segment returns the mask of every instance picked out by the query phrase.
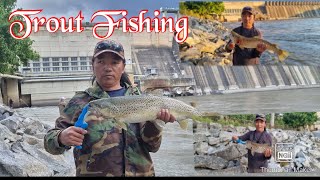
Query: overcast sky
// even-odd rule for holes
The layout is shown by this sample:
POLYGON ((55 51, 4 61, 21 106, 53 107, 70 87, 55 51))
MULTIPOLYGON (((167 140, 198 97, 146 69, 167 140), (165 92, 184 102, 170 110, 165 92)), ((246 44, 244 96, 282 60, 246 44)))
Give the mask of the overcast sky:
POLYGON ((52 16, 61 17, 76 17, 81 9, 84 16, 84 22, 89 21, 94 12, 98 10, 127 10, 128 12, 127 18, 130 18, 132 16, 138 16, 140 11, 144 9, 148 10, 150 14, 146 14, 146 16, 153 16, 153 11, 162 7, 175 8, 179 8, 179 4, 180 0, 17 0, 17 8, 22 8, 27 10, 36 9, 44 9, 41 13, 36 16, 38 17, 43 16, 48 18, 52 16))

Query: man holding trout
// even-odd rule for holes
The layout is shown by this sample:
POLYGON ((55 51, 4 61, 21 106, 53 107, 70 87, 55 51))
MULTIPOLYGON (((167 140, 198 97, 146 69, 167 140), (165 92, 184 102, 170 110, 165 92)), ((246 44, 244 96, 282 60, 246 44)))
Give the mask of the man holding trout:
MULTIPOLYGON (((230 42, 226 45, 226 49, 229 53, 230 52, 234 49, 233 58, 233 65, 256 65, 260 64, 260 60, 259 59, 261 55, 267 48, 266 44, 260 43, 258 44, 256 48, 245 48, 241 49, 237 44, 235 45, 236 42, 228 41, 230 42)), ((257 37, 261 38, 261 34, 259 30, 254 27, 254 23, 255 13, 252 7, 247 6, 242 9, 241 17, 242 21, 242 25, 241 26, 234 29, 233 30, 233 31, 242 36, 250 38, 253 37, 257 37)))

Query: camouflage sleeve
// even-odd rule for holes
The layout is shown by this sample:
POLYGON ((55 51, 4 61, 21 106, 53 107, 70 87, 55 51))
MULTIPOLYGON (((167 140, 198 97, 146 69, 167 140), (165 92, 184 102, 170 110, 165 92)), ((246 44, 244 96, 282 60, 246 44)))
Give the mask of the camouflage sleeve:
POLYGON ((162 136, 162 130, 156 126, 153 122, 149 122, 144 123, 140 131, 141 137, 145 144, 149 152, 157 152, 159 149, 161 144, 162 136))
POLYGON ((64 153, 66 149, 67 150, 71 148, 65 146, 61 146, 58 140, 58 137, 62 130, 58 129, 52 129, 48 131, 44 138, 44 147, 46 151, 54 155, 58 155, 64 153))
POLYGON ((46 151, 54 155, 62 154, 67 150, 71 148, 60 144, 58 140, 59 135, 61 131, 71 126, 73 126, 81 112, 85 104, 90 101, 88 96, 84 93, 78 93, 70 100, 66 107, 57 119, 55 123, 55 128, 48 131, 44 138, 44 146, 46 151))

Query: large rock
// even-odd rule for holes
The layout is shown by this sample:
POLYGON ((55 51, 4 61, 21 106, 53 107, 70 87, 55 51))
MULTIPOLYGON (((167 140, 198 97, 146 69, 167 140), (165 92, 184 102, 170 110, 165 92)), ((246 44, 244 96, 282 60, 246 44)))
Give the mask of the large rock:
POLYGON ((213 156, 207 156, 197 155, 194 157, 195 167, 198 168, 207 168, 215 170, 218 170, 226 168, 228 165, 228 161, 219 157, 213 156))
POLYGON ((288 140, 289 136, 288 137, 287 133, 282 130, 276 130, 278 131, 273 131, 272 130, 271 135, 275 141, 275 143, 279 143, 284 142, 287 140, 288 140))
POLYGON ((231 137, 236 134, 233 133, 222 131, 220 134, 220 142, 225 142, 223 143, 228 142, 233 138, 231 137))
POLYGON ((209 136, 210 134, 208 130, 208 124, 206 123, 197 123, 197 126, 194 132, 195 133, 202 133, 207 135, 205 136, 209 136))
POLYGON ((237 144, 231 144, 233 145, 229 146, 225 149, 221 151, 215 153, 214 155, 215 155, 229 161, 232 160, 234 160, 243 156, 248 152, 245 145, 237 144))
POLYGON ((193 136, 194 142, 208 142, 208 138, 206 134, 202 133, 195 133, 193 136))
POLYGON ((316 150, 309 150, 308 153, 314 158, 320 158, 320 152, 317 148, 316 150))
POLYGON ((41 144, 31 145, 29 143, 22 141, 17 141, 12 143, 10 148, 6 147, 2 142, 0 146, 0 167, 2 167, 2 174, 12 176, 75 176, 75 169, 66 159, 63 155, 52 155, 47 152, 43 149, 43 141, 41 144))
POLYGON ((231 64, 231 61, 225 61, 225 57, 230 57, 230 53, 225 51, 224 48, 226 44, 229 40, 226 35, 228 31, 220 22, 216 21, 212 21, 189 17, 193 19, 189 21, 192 26, 189 29, 188 33, 188 37, 184 43, 180 45, 180 57, 181 61, 186 62, 191 62, 197 65, 208 65, 231 64))
POLYGON ((0 123, 8 128, 12 133, 16 133, 16 132, 19 127, 20 122, 15 118, 12 116, 9 117, 1 121, 0 122, 0 123))
POLYGON ((315 137, 320 138, 320 130, 316 131, 314 131, 312 132, 315 137))
POLYGON ((17 135, 13 133, 5 126, 1 124, 0 125, 0 139, 2 140, 6 140, 6 139, 12 142, 13 141, 18 141, 16 140, 21 139, 21 136, 17 135))
POLYGON ((237 127, 235 128, 237 133, 242 134, 246 133, 246 128, 244 127, 237 127))
POLYGON ((27 134, 32 135, 34 135, 40 132, 44 132, 45 130, 44 125, 39 121, 34 121, 29 125, 27 126, 24 132, 27 134))
POLYGON ((208 144, 212 146, 212 145, 216 145, 220 143, 220 139, 218 138, 212 137, 208 137, 208 144))
POLYGON ((209 146, 207 142, 197 142, 199 143, 195 143, 194 146, 195 153, 200 155, 207 154, 208 152, 209 146))
POLYGON ((15 114, 0 122, 0 176, 75 176, 75 167, 71 150, 61 155, 52 155, 44 150, 44 142, 43 138, 47 130, 41 122, 28 118, 22 118, 15 114))

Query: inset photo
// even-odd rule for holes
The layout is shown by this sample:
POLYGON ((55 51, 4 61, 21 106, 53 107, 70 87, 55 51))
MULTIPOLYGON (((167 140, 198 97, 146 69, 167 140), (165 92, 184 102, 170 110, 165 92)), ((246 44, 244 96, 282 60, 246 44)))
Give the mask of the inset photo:
POLYGON ((195 65, 226 65, 230 66, 234 65, 265 65, 276 64, 299 65, 320 65, 320 46, 315 45, 320 43, 320 2, 272 1, 186 1, 180 2, 179 11, 182 16, 187 16, 189 20, 189 29, 187 41, 179 44, 180 61, 195 65))
POLYGON ((195 169, 198 176, 231 175, 293 175, 309 176, 318 175, 320 171, 320 112, 291 112, 289 113, 251 114, 221 115, 212 115, 195 119, 193 128, 194 136, 194 155, 195 169))

